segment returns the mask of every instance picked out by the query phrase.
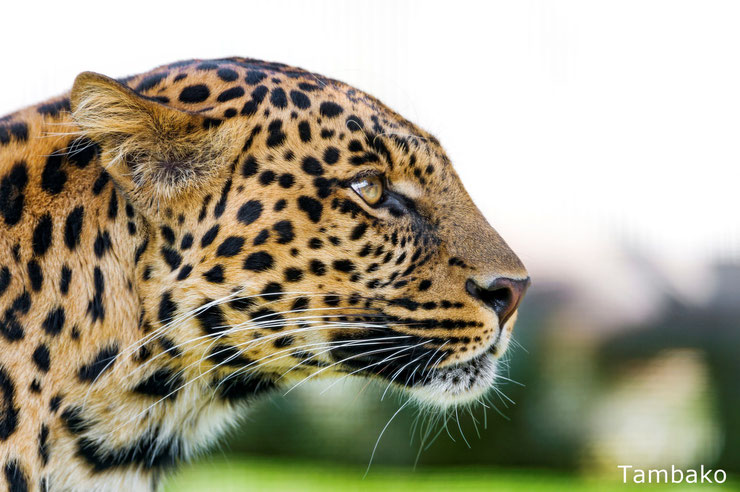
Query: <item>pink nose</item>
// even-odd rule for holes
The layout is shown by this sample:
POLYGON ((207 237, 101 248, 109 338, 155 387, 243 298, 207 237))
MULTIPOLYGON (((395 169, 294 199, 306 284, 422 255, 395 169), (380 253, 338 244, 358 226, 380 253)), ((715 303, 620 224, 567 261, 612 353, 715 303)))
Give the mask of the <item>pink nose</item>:
POLYGON ((515 279, 500 277, 492 281, 489 285, 482 287, 474 279, 468 279, 466 283, 466 289, 469 294, 476 299, 480 300, 489 307, 496 313, 499 320, 499 325, 503 326, 506 322, 517 309, 526 291, 530 284, 530 278, 520 279, 515 279))

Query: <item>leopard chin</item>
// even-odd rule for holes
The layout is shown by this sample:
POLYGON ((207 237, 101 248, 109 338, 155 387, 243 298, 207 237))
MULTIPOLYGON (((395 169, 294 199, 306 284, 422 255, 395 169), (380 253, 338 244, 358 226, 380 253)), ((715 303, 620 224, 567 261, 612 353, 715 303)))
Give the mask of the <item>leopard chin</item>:
POLYGON ((430 371, 428 375, 423 382, 414 387, 410 388, 409 392, 413 399, 423 406, 444 409, 473 403, 480 400, 483 395, 495 384, 498 372, 498 358, 492 352, 488 351, 469 360, 430 371))

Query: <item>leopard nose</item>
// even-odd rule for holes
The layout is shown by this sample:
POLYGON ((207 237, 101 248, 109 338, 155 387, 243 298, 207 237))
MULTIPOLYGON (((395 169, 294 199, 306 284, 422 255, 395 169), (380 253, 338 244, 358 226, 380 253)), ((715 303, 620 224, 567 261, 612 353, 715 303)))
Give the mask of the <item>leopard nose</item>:
POLYGON ((466 291, 474 298, 480 300, 495 312, 499 320, 499 326, 503 326, 517 309, 526 291, 530 284, 530 278, 520 279, 516 279, 500 277, 495 279, 486 286, 482 286, 474 279, 468 279, 466 283, 466 291))

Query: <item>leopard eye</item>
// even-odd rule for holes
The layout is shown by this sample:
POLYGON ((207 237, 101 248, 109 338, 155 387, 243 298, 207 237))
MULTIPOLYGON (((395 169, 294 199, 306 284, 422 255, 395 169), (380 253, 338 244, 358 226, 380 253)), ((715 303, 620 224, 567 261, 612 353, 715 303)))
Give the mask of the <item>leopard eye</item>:
POLYGON ((382 177, 377 175, 372 175, 361 178, 351 184, 352 189, 369 205, 372 206, 378 205, 382 200, 384 193, 384 186, 382 177))

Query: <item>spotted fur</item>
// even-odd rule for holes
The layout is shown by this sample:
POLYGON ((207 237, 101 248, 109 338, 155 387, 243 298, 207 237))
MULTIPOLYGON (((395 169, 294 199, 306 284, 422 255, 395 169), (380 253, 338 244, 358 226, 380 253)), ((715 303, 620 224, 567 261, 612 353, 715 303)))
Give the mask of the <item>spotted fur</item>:
POLYGON ((155 490, 163 473, 210 444, 252 399, 275 388, 286 388, 313 377, 355 375, 375 378, 408 391, 422 401, 443 406, 476 398, 494 382, 496 358, 506 349, 527 275, 523 265, 473 205, 437 140, 365 93, 334 80, 282 64, 236 58, 179 62, 117 81, 91 72, 79 75, 70 93, 0 119, 0 458, 9 490, 155 490), (387 188, 382 202, 371 207, 352 189, 352 183, 369 174, 382 176, 387 188))

